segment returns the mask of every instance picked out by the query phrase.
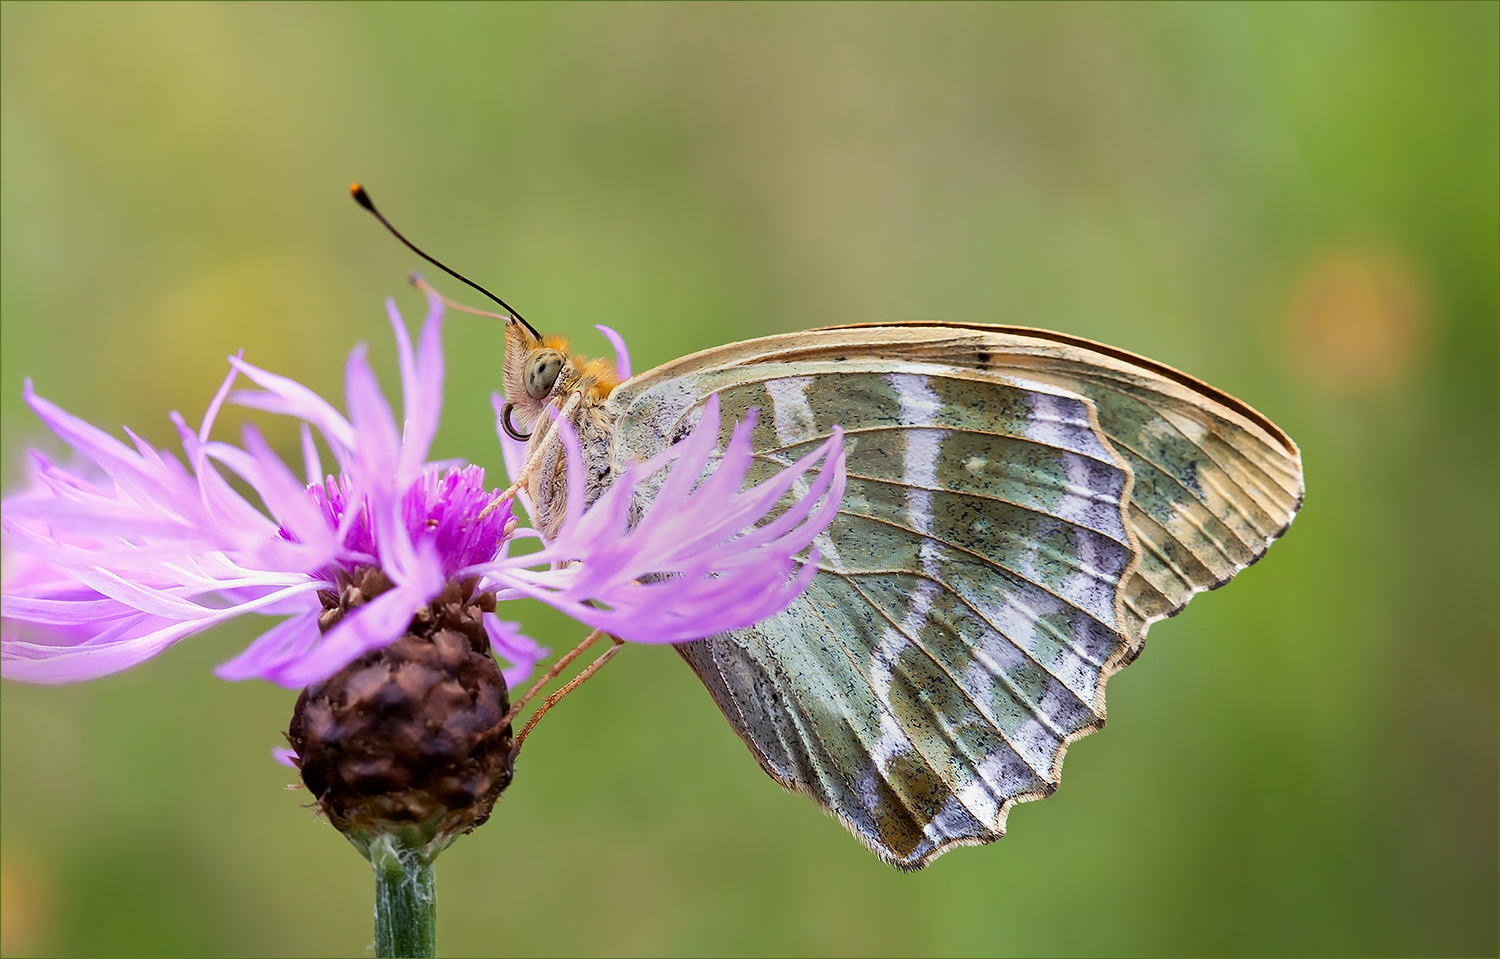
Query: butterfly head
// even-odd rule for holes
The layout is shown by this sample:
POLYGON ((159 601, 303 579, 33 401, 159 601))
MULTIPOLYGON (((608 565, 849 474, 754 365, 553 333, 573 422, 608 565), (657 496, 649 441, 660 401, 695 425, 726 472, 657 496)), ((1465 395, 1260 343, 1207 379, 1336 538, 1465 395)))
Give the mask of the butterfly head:
POLYGON ((503 315, 474 310, 455 303, 438 293, 417 273, 412 274, 412 283, 448 307, 485 316, 504 319, 506 323, 506 344, 503 368, 503 390, 507 403, 501 422, 505 431, 516 440, 528 439, 524 432, 551 402, 560 407, 573 392, 582 393, 582 406, 592 409, 609 396, 619 379, 615 367, 602 360, 591 360, 572 354, 565 337, 541 335, 502 299, 424 252, 397 230, 377 209, 365 189, 357 182, 349 187, 353 199, 376 218, 387 230, 419 256, 488 297, 507 312, 503 315))
POLYGON ((565 337, 553 335, 536 336, 522 323, 512 319, 506 323, 506 345, 503 376, 503 392, 512 409, 515 425, 528 430, 548 404, 560 407, 572 392, 582 392, 584 402, 590 404, 602 402, 618 382, 613 366, 603 360, 585 358, 572 352, 565 337))

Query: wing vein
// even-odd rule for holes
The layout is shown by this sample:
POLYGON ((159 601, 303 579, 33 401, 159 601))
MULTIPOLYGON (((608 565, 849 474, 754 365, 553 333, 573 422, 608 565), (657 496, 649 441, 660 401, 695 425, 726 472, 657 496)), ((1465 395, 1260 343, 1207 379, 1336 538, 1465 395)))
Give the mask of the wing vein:
MULTIPOLYGON (((904 624, 896 621, 881 604, 874 602, 857 584, 851 583, 855 590, 915 648, 921 652, 949 679, 965 698, 1041 779, 1050 781, 1050 771, 1037 769, 1013 744, 1000 726, 997 718, 984 708, 921 641, 907 630, 904 624)), ((987 672, 1002 683, 1009 692, 1060 742, 1067 736, 1047 715, 1040 705, 1030 699, 998 665, 990 662, 982 652, 970 646, 976 657, 985 667, 987 672)), ((963 597, 940 580, 923 574, 905 572, 901 574, 931 581, 957 598, 979 618, 988 623, 987 619, 965 601, 963 597)), ((1066 685, 1033 655, 996 628, 995 632, 1066 689, 1066 685)), ((911 682, 910 672, 902 668, 903 675, 911 682)), ((929 705, 927 713, 935 715, 929 705)))
MULTIPOLYGON (((1050 595, 1060 603, 1079 611, 1107 630, 1117 632, 1116 627, 1098 618, 1093 613, 1041 583, 1037 582, 1023 572, 1013 569, 977 552, 930 534, 925 534, 887 519, 860 513, 850 513, 840 509, 838 516, 847 516, 890 527, 915 536, 923 537, 1009 575, 1050 595)), ((1086 571, 1081 563, 1070 562, 1067 557, 1053 551, 1049 554, 1082 572, 1086 571)), ((819 570, 842 574, 837 571, 823 567, 820 561, 819 570)), ((1108 578, 1105 582, 1119 582, 1108 578)))

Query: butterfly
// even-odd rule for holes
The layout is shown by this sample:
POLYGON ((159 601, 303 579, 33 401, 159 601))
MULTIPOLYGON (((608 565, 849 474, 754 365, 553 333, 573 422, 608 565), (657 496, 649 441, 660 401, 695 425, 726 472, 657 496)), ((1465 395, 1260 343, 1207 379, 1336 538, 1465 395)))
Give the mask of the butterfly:
POLYGON ((534 528, 548 541, 562 526, 568 499, 565 454, 544 421, 549 406, 571 424, 582 448, 586 509, 630 469, 690 435, 714 395, 722 410, 719 448, 753 407, 763 412, 751 436, 756 460, 744 481, 755 484, 789 465, 843 429, 848 481, 834 521, 815 541, 818 567, 807 589, 786 609, 756 625, 675 645, 768 776, 831 812, 881 860, 916 870, 951 848, 1000 839, 1013 805, 1053 794, 1068 744, 1104 726, 1106 680, 1139 656, 1150 624, 1179 612, 1197 592, 1217 588, 1258 559, 1285 532, 1303 503, 1300 449, 1276 424, 1245 403, 1165 364, 1080 337, 1035 328, 923 321, 850 325, 766 337, 700 351, 619 382, 610 364, 575 356, 561 337, 543 337, 504 300, 422 251, 389 223, 357 182, 350 195, 413 252, 505 308, 506 333, 501 427, 526 446, 526 485, 534 528))
MULTIPOLYGON (((758 407, 750 483, 777 472, 826 439, 836 424, 845 431, 848 483, 836 519, 816 541, 818 569, 808 589, 787 610, 756 625, 675 646, 767 774, 831 812, 882 860, 904 869, 918 869, 954 846, 989 843, 1003 835, 1010 808, 1056 790, 1067 745, 1105 724, 1105 682, 1140 653, 1150 624, 1179 611, 1195 593, 1220 586, 1257 559, 1288 528, 1304 497, 1300 452, 1286 433, 1245 403, 1163 364, 1085 339, 1039 329, 933 322, 856 325, 771 336, 698 352, 617 383, 608 364, 576 358, 561 338, 540 338, 522 321, 507 323, 504 428, 520 439, 550 403, 561 408, 581 440, 589 504, 630 467, 668 448, 693 430, 710 395, 718 394, 728 424, 758 407)), ((545 538, 560 526, 566 501, 562 450, 533 433, 527 451, 545 458, 528 482, 535 524, 545 538)))

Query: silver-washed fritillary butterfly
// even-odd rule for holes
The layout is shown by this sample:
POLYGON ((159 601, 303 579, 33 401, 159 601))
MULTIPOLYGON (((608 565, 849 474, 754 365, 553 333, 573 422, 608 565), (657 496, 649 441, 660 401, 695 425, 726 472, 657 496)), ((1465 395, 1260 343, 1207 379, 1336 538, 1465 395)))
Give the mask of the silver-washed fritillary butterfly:
MULTIPOLYGON (((1067 334, 1017 327, 929 322, 854 325, 772 336, 702 351, 619 382, 608 363, 574 357, 560 337, 541 337, 517 315, 507 319, 502 426, 515 439, 527 439, 527 483, 534 525, 546 539, 560 527, 567 504, 564 455, 544 411, 550 405, 566 417, 581 440, 588 506, 631 467, 689 435, 714 393, 722 404, 721 450, 735 421, 758 407, 751 484, 789 465, 843 427, 849 479, 836 519, 816 541, 819 568, 808 589, 783 612, 749 627, 676 646, 770 777, 830 810, 880 858, 901 868, 918 869, 952 847, 998 840, 1011 806, 1055 791, 1067 745, 1104 725, 1106 680, 1140 654, 1149 624, 1179 612, 1195 593, 1222 585, 1254 561, 1290 526, 1305 493, 1299 449, 1287 435, 1252 407, 1184 373, 1143 357, 1067 334)), ((356 183, 353 197, 418 254, 512 311, 502 300, 425 254, 389 225, 356 183)))
POLYGON ((520 429, 537 425, 527 453, 544 457, 530 481, 536 525, 546 536, 562 519, 565 466, 541 414, 548 403, 562 407, 582 440, 590 503, 631 465, 665 449, 693 429, 710 394, 718 393, 729 423, 757 407, 755 482, 822 443, 836 423, 846 431, 849 483, 836 519, 817 542, 819 568, 808 590, 787 610, 755 626, 676 646, 767 774, 829 810, 884 861, 917 869, 955 845, 988 843, 1002 836, 1010 807, 1054 792, 1067 745, 1105 723, 1105 681, 1140 653, 1149 624, 1178 612, 1195 593, 1220 586, 1257 559, 1289 525, 1303 498, 1299 448, 1250 406, 1163 364, 1072 336, 1036 329, 929 322, 841 327, 760 338, 687 356, 616 384, 605 365, 575 361, 561 340, 537 338, 514 320, 507 327, 505 391, 520 429))

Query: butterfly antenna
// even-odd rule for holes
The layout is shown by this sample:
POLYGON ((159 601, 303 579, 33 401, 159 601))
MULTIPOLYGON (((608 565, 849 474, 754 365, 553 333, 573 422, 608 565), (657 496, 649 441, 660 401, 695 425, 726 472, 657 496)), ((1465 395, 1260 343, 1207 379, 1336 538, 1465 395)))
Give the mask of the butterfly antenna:
POLYGON ((513 308, 502 299, 480 285, 447 266, 425 252, 408 239, 387 220, 378 210, 364 188, 358 182, 350 185, 351 196, 362 207, 369 212, 393 235, 416 254, 453 277, 483 294, 498 304, 526 328, 535 337, 540 338, 538 331, 513 308))

